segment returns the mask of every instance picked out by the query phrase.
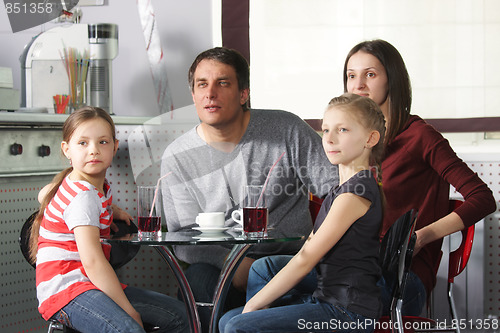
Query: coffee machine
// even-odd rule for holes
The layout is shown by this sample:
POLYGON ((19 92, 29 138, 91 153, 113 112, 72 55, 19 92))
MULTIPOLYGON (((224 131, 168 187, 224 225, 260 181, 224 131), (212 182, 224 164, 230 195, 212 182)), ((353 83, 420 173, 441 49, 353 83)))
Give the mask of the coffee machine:
POLYGON ((74 24, 58 26, 41 33, 33 38, 26 46, 20 58, 21 66, 21 106, 28 108, 46 108, 50 111, 54 109, 53 96, 65 94, 69 94, 69 81, 64 64, 61 57, 64 49, 73 48, 83 52, 87 49, 90 59, 86 84, 87 97, 86 104, 104 109, 112 115, 112 61, 118 54, 118 26, 114 24, 79 24, 74 24))

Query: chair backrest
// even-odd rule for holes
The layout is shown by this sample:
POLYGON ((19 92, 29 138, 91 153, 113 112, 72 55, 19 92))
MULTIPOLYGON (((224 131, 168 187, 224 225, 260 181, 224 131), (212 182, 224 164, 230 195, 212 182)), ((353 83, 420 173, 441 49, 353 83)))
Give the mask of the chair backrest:
MULTIPOLYGON (((465 268, 469 260, 472 248, 475 231, 474 225, 471 226, 461 231, 462 235, 462 240, 460 246, 449 254, 448 281, 448 282, 453 283, 455 277, 459 275, 465 268)), ((450 211, 452 211, 460 206, 463 202, 459 200, 450 200, 450 211)))
POLYGON ((392 323, 391 330, 394 333, 404 333, 402 313, 403 296, 411 263, 416 239, 415 230, 415 224, 417 216, 417 211, 412 209, 404 214, 394 222, 385 235, 381 243, 379 262, 381 266, 384 277, 387 281, 395 281, 392 294, 391 311, 391 319, 392 323))
MULTIPOLYGON (((116 243, 111 246, 110 263, 114 269, 118 269, 133 259, 140 249, 140 245, 131 245, 123 243, 116 243)), ((29 251, 30 229, 32 224, 38 213, 37 211, 30 215, 23 225, 20 232, 19 241, 21 251, 26 260, 34 267, 36 267, 35 263, 31 263, 29 259, 29 251)), ((118 227, 118 231, 112 233, 112 237, 121 237, 126 234, 137 233, 137 228, 135 224, 131 222, 128 226, 125 221, 119 220, 114 220, 115 225, 118 227)))
POLYGON ((406 276, 410 268, 416 237, 414 232, 416 219, 418 214, 417 211, 412 209, 401 216, 396 221, 389 229, 385 235, 381 243, 379 262, 384 276, 389 275, 396 279, 397 283, 393 293, 393 298, 397 298, 402 295, 406 281, 406 276))
POLYGON ((19 240, 20 248, 23 255, 27 262, 35 268, 35 263, 31 263, 29 257, 29 248, 30 230, 31 226, 34 221, 35 218, 38 213, 38 210, 28 217, 28 218, 23 225, 21 229, 19 240))

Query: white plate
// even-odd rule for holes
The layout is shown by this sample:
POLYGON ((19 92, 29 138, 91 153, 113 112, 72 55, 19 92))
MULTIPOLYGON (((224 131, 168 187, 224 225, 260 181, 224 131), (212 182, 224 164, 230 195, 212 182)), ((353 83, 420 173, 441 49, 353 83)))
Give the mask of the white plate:
POLYGON ((199 227, 193 227, 194 230, 197 230, 202 232, 203 233, 220 233, 225 231, 229 229, 229 227, 211 227, 207 228, 199 227))

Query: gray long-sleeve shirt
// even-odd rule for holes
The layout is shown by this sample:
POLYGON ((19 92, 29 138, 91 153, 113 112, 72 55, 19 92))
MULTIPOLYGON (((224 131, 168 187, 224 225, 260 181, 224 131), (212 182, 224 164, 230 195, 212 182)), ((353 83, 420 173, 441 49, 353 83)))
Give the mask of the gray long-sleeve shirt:
MULTIPOLYGON (((173 172, 162 181, 163 201, 168 230, 173 231, 195 227, 195 218, 199 212, 224 211, 226 218, 226 226, 232 226, 236 223, 231 219, 231 212, 240 207, 243 201, 243 189, 245 185, 263 185, 273 165, 276 164, 271 173, 266 187, 266 192, 269 211, 269 227, 309 235, 312 225, 308 207, 308 191, 323 198, 332 186, 338 183, 338 170, 328 160, 323 150, 320 137, 310 126, 297 116, 289 112, 274 110, 250 110, 251 115, 249 124, 239 144, 233 147, 224 147, 224 151, 209 145, 201 139, 194 128, 177 139, 167 147, 162 159, 161 170, 162 175, 173 172), (282 154, 282 158, 276 163, 282 154)), ((209 263, 220 268, 230 249, 222 246, 177 246, 174 250, 178 258, 189 263, 209 263)), ((285 243, 261 244, 253 247, 249 254, 258 257, 266 255, 287 253, 294 254, 302 244, 298 242, 285 243)))

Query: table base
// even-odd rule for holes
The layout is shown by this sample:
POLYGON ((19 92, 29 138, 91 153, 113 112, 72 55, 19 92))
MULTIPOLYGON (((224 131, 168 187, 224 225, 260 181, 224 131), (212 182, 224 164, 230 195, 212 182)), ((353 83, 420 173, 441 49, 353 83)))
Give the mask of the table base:
MULTIPOLYGON (((235 244, 227 258, 221 271, 213 298, 213 302, 210 304, 203 303, 202 306, 212 306, 212 313, 209 332, 218 332, 218 322, 222 313, 224 303, 234 275, 241 262, 250 248, 252 244, 235 244)), ((194 298, 192 291, 180 265, 168 247, 164 246, 155 246, 161 257, 170 267, 179 285, 185 303, 188 311, 188 317, 191 331, 195 333, 201 333, 201 324, 197 308, 197 304, 194 298)))

